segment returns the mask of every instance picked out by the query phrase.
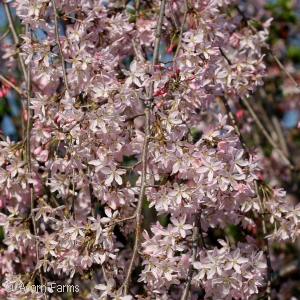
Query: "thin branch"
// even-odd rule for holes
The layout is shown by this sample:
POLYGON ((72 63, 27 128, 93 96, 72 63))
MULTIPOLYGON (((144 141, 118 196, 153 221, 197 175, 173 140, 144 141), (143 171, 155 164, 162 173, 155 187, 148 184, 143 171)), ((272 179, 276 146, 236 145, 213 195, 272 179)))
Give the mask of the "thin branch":
POLYGON ((177 17, 174 12, 173 8, 171 4, 171 0, 169 0, 168 3, 168 7, 171 14, 172 19, 174 23, 176 31, 180 32, 178 31, 180 31, 179 26, 179 22, 177 17))
POLYGON ((188 12, 188 0, 184 0, 184 14, 182 22, 178 39, 178 43, 176 51, 174 55, 173 61, 177 58, 181 45, 183 33, 184 28, 188 12))
MULTIPOLYGON (((5 2, 7 1, 3 1, 3 3, 6 15, 8 20, 8 24, 11 32, 13 36, 14 43, 17 45, 19 45, 19 37, 17 33, 13 22, 12 17, 8 3, 5 2)), ((18 55, 19 61, 20 59, 21 71, 24 77, 25 81, 27 81, 27 77, 28 77, 25 66, 22 56, 18 55)), ((19 55, 19 50, 17 52, 19 55)))
MULTIPOLYGON (((132 255, 125 280, 122 286, 124 295, 127 295, 128 293, 129 284, 134 267, 135 261, 137 256, 139 252, 141 239, 141 229, 140 225, 142 221, 142 205, 145 194, 146 186, 147 165, 147 161, 148 147, 150 140, 150 112, 151 102, 152 101, 148 100, 146 104, 145 115, 146 122, 145 127, 145 135, 143 144, 141 161, 142 165, 141 183, 140 192, 139 196, 135 215, 136 217, 136 227, 134 247, 132 255)), ((157 22, 155 43, 154 47, 152 63, 152 70, 154 70, 154 66, 157 62, 159 57, 159 49, 162 27, 163 19, 165 11, 165 6, 166 0, 162 0, 160 10, 159 17, 157 22)), ((148 93, 149 99, 153 93, 155 83, 151 82, 148 93)))
POLYGON ((73 219, 75 222, 75 184, 74 180, 75 176, 75 169, 73 169, 72 187, 73 196, 72 197, 72 209, 73 219))
POLYGON ((271 285, 272 273, 272 269, 270 257, 268 239, 266 238, 267 234, 265 218, 265 210, 264 205, 261 198, 259 190, 257 181, 255 179, 254 183, 256 192, 258 199, 261 212, 262 222, 262 227, 264 243, 264 253, 266 257, 267 265, 267 286, 266 290, 267 298, 269 300, 271 300, 271 285))
POLYGON ((202 246, 204 249, 207 249, 207 247, 204 241, 204 238, 202 229, 201 220, 202 208, 201 206, 200 213, 199 228, 201 240, 202 246))
POLYGON ((245 105, 251 116, 254 120, 262 132, 273 148, 274 148, 284 161, 289 167, 291 170, 295 169, 293 165, 287 157, 278 146, 274 141, 267 131, 265 129, 261 122, 252 108, 248 101, 243 97, 242 96, 241 100, 244 105, 245 105))
MULTIPOLYGON (((298 84, 292 76, 286 69, 282 64, 275 54, 274 53, 270 48, 266 47, 267 52, 271 55, 279 67, 292 81, 297 88, 300 88, 299 84, 298 84)), ((248 26, 256 33, 257 33, 257 29, 250 23, 248 18, 245 16, 244 12, 240 9, 238 5, 235 5, 236 8, 240 14, 247 25, 248 26)))
POLYGON ((61 57, 62 67, 64 82, 65 89, 70 95, 69 91, 68 82, 66 72, 65 62, 61 46, 60 41, 58 27, 58 23, 57 10, 56 5, 54 0, 51 0, 54 11, 54 23, 55 31, 56 41, 59 51, 61 57))
MULTIPOLYGON (((276 132, 279 142, 281 148, 284 154, 290 159, 287 145, 282 129, 280 125, 280 122, 275 113, 273 107, 268 98, 268 96, 263 88, 259 88, 259 93, 267 108, 267 113, 269 114, 276 132)), ((270 96, 272 97, 271 93, 270 96)))
MULTIPOLYGON (((92 217, 96 218, 95 217, 95 204, 93 194, 93 189, 92 184, 93 183, 89 182, 89 189, 90 195, 91 207, 91 211, 92 217)), ((91 169, 90 165, 88 165, 87 172, 89 174, 91 174, 91 169)))
POLYGON ((166 185, 146 185, 146 188, 160 188, 166 185))
POLYGON ((198 245, 199 239, 200 227, 201 211, 196 215, 195 219, 195 223, 193 228, 192 243, 192 248, 191 263, 189 267, 188 274, 185 284, 183 292, 181 298, 181 300, 187 300, 190 288, 194 270, 193 263, 195 262, 197 254, 198 245))

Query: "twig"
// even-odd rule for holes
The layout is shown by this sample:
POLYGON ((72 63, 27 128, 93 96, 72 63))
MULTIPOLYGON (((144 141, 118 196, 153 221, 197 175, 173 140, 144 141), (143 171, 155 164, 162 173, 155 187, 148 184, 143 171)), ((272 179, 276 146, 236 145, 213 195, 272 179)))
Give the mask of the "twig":
POLYGON ((184 28, 188 12, 188 0, 184 0, 184 14, 182 22, 180 29, 180 33, 179 34, 177 48, 173 58, 173 62, 177 58, 181 45, 183 33, 184 28))
POLYGON ((189 267, 188 274, 184 287, 183 294, 182 292, 181 300, 185 300, 188 298, 188 294, 190 289, 194 269, 193 264, 195 262, 197 254, 197 250, 198 246, 200 229, 200 225, 201 211, 196 215, 195 220, 195 224, 193 229, 192 242, 192 248, 191 263, 189 267))
POLYGON ((145 60, 143 56, 139 53, 137 47, 136 42, 134 38, 131 39, 131 40, 135 54, 137 60, 142 61, 144 61, 145 60))
MULTIPOLYGON (((127 295, 128 293, 129 282, 134 268, 135 261, 139 251, 140 247, 141 233, 141 229, 140 224, 142 220, 142 206, 143 200, 145 193, 146 187, 147 161, 148 147, 150 139, 150 110, 151 104, 149 99, 146 104, 145 115, 146 122, 145 127, 145 135, 143 144, 141 161, 142 165, 141 183, 140 192, 139 196, 135 215, 136 217, 136 227, 134 247, 132 255, 125 280, 122 286, 124 295, 127 295)), ((152 70, 154 70, 154 64, 156 64, 158 60, 159 54, 159 50, 160 40, 162 28, 163 19, 165 11, 165 6, 166 0, 162 0, 160 10, 159 17, 157 22, 155 43, 154 47, 152 63, 152 70)), ((154 89, 154 84, 155 83, 151 82, 149 89, 148 95, 150 99, 154 89)))
POLYGON ((25 96, 24 93, 25 92, 21 90, 23 89, 21 89, 13 84, 13 83, 6 79, 4 76, 0 75, 0 80, 4 82, 10 86, 18 93, 23 96, 25 96))
POLYGON ((263 88, 259 88, 259 93, 267 108, 267 109, 268 114, 270 114, 272 122, 278 137, 279 143, 284 154, 290 159, 289 154, 288 148, 284 136, 280 123, 268 98, 264 89, 263 88))
POLYGON ((69 90, 67 77, 66 73, 65 62, 61 46, 60 41, 58 29, 58 25, 57 10, 56 5, 54 0, 51 0, 54 11, 54 23, 55 31, 56 41, 59 51, 61 57, 62 67, 64 82, 65 89, 68 93, 69 95, 69 90))
POLYGON ((126 221, 131 220, 135 218, 136 218, 136 214, 133 214, 135 215, 119 220, 117 220, 111 224, 109 224, 109 227, 114 226, 119 223, 125 222, 126 221))
MULTIPOLYGON (((271 55, 279 67, 292 81, 297 88, 299 88, 300 87, 299 85, 292 76, 286 69, 282 64, 274 53, 270 48, 266 47, 267 52, 271 55)), ((257 29, 250 23, 248 18, 245 16, 244 12, 240 9, 238 5, 235 5, 236 8, 240 14, 247 25, 248 26, 256 33, 257 33, 257 29)))
POLYGON ((117 167, 119 168, 129 169, 133 169, 133 168, 141 163, 141 160, 139 160, 139 161, 132 165, 128 166, 123 166, 121 165, 117 167))
MULTIPOLYGON (((8 20, 8 24, 11 32, 13 36, 14 43, 17 45, 19 45, 19 38, 16 31, 15 27, 13 23, 12 16, 9 7, 8 3, 5 2, 7 1, 3 1, 3 3, 6 15, 8 20)), ((24 77, 25 81, 27 81, 27 77, 28 77, 25 66, 22 56, 18 55, 20 62, 21 67, 21 71, 24 77)), ((17 51, 18 53, 20 52, 18 51, 17 51)))
POLYGON ((245 151, 247 149, 246 144, 244 139, 240 131, 235 118, 233 115, 228 103, 225 97, 223 96, 220 97, 224 105, 228 116, 232 123, 236 133, 238 136, 240 140, 242 146, 245 151))
POLYGON ((265 219, 265 210, 264 205, 262 202, 259 190, 257 181, 255 179, 254 183, 256 192, 258 199, 261 212, 262 222, 262 227, 264 243, 264 253, 266 257, 267 265, 267 286, 266 290, 267 298, 269 300, 271 300, 271 285, 272 273, 272 269, 270 257, 269 248, 268 239, 266 238, 267 234, 265 219))
POLYGON ((143 116, 145 116, 145 113, 140 113, 142 114, 134 115, 136 116, 126 118, 125 121, 126 122, 134 120, 136 118, 143 116))
POLYGON ((7 36, 10 31, 10 29, 9 29, 0 37, 0 41, 7 36))

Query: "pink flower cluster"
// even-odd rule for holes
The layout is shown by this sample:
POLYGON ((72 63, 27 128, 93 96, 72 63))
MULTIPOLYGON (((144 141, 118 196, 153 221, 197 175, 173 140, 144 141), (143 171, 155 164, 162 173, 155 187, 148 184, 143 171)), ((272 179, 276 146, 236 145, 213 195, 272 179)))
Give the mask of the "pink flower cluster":
MULTIPOLYGON (((31 132, 26 135, 30 142, 30 162, 26 158, 26 142, 0 141, 0 197, 6 212, 0 214, 0 225, 4 227, 6 248, 0 255, 0 267, 5 277, 4 287, 19 281, 28 282, 33 279, 23 274, 43 273, 44 283, 48 283, 47 274, 59 278, 93 278, 95 282, 91 285, 85 299, 176 299, 180 297, 190 266, 194 269, 192 284, 204 290, 205 298, 224 299, 247 299, 264 286, 266 271, 262 253, 250 237, 245 237, 248 242, 233 245, 221 240, 222 249, 204 244, 198 248, 196 258, 192 258, 193 232, 196 226, 195 217, 201 212, 201 233, 204 237, 211 228, 225 228, 229 223, 246 229, 248 225, 255 226, 255 219, 250 212, 261 213, 253 183, 258 177, 259 163, 256 156, 248 153, 242 146, 234 129, 217 107, 220 97, 226 96, 231 102, 248 95, 264 82, 265 70, 261 51, 268 35, 268 26, 255 33, 242 25, 241 18, 220 13, 233 1, 197 0, 188 1, 189 9, 181 42, 170 29, 179 20, 184 22, 184 1, 170 2, 165 8, 160 38, 178 46, 177 56, 172 57, 172 65, 164 61, 163 53, 153 68, 149 59, 157 36, 155 30, 162 1, 138 1, 145 11, 131 13, 131 2, 124 8, 124 1, 78 0, 15 0, 16 13, 23 25, 29 25, 30 31, 22 34, 21 54, 33 82, 29 106, 33 111, 31 132), (144 196, 158 215, 169 215, 170 220, 166 228, 158 223, 149 225, 152 235, 146 230, 141 234, 135 221, 139 196, 145 184, 144 196), (140 236, 139 257, 131 264, 142 267, 142 272, 130 284, 129 293, 124 293, 124 286, 133 251, 132 236, 140 236), (146 120, 144 109, 150 97, 150 119, 146 120), (128 244, 121 243, 115 230, 117 226, 128 244), (199 130, 200 137, 197 141, 192 133, 199 130), (36 207, 31 211, 30 207, 32 198, 36 207), (33 218, 36 224, 36 234, 32 227, 33 218), (149 120, 150 136, 145 126, 149 120), (153 84, 153 94, 147 94, 153 84), (146 138, 150 142, 144 150, 146 138), (124 164, 131 157, 131 165, 124 164), (143 150, 147 155, 143 162, 143 150), (54 22, 55 13, 59 23, 54 22), (149 5, 156 9, 145 9, 149 5)), ((271 197, 266 200, 266 209, 272 214, 271 223, 280 223, 280 229, 269 237, 281 240, 297 237, 299 210, 283 203, 284 192, 275 189, 271 197)), ((20 299, 20 293, 7 293, 7 299, 20 299)), ((44 296, 27 293, 22 296, 34 299, 44 296)))

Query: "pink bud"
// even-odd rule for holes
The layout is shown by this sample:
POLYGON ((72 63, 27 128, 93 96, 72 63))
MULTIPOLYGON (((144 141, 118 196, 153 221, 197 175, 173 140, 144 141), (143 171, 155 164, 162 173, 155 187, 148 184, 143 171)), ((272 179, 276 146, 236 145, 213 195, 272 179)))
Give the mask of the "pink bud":
POLYGON ((236 117, 239 119, 243 117, 244 115, 244 110, 242 109, 238 109, 236 112, 236 117))
POLYGON ((157 92, 153 92, 155 93, 152 93, 152 97, 156 97, 157 96, 157 92))
POLYGON ((42 151, 42 147, 39 147, 35 149, 34 152, 35 155, 40 155, 38 154, 42 151))
POLYGON ((165 94, 165 90, 163 89, 159 91, 161 95, 165 94))
POLYGON ((170 71, 174 70, 173 69, 172 65, 171 67, 170 65, 167 69, 170 71))
POLYGON ((166 48, 166 52, 169 53, 173 52, 172 51, 172 46, 170 46, 166 48))
POLYGON ((18 149, 15 153, 15 154, 18 158, 20 154, 20 151, 18 149))
POLYGON ((54 119, 54 122, 58 125, 60 125, 60 121, 59 116, 60 115, 56 114, 53 119, 54 119))
POLYGON ((162 105, 163 101, 161 101, 157 103, 156 106, 158 108, 160 108, 162 105))
POLYGON ((27 121, 28 119, 28 114, 26 109, 24 105, 22 105, 22 111, 24 120, 27 121))
POLYGON ((40 155, 39 160, 43 162, 47 161, 48 160, 48 156, 49 154, 48 150, 44 150, 40 152, 40 155))
POLYGON ((10 77, 9 76, 9 80, 13 83, 16 83, 16 80, 14 78, 10 77))
POLYGON ((159 69, 161 68, 159 64, 154 64, 154 66, 153 64, 154 68, 159 69))

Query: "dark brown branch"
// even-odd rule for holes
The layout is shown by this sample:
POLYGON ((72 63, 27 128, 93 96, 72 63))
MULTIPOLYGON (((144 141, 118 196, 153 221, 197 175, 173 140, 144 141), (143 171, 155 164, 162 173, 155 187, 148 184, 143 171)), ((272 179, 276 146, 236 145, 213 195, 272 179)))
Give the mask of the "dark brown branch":
POLYGON ((264 204, 261 198, 257 181, 254 181, 255 188, 258 199, 261 212, 262 223, 262 227, 264 244, 264 248, 263 248, 267 263, 267 286, 266 290, 267 298, 269 300, 271 300, 271 287, 272 269, 269 248, 268 239, 266 238, 267 234, 265 218, 265 209, 264 204))

